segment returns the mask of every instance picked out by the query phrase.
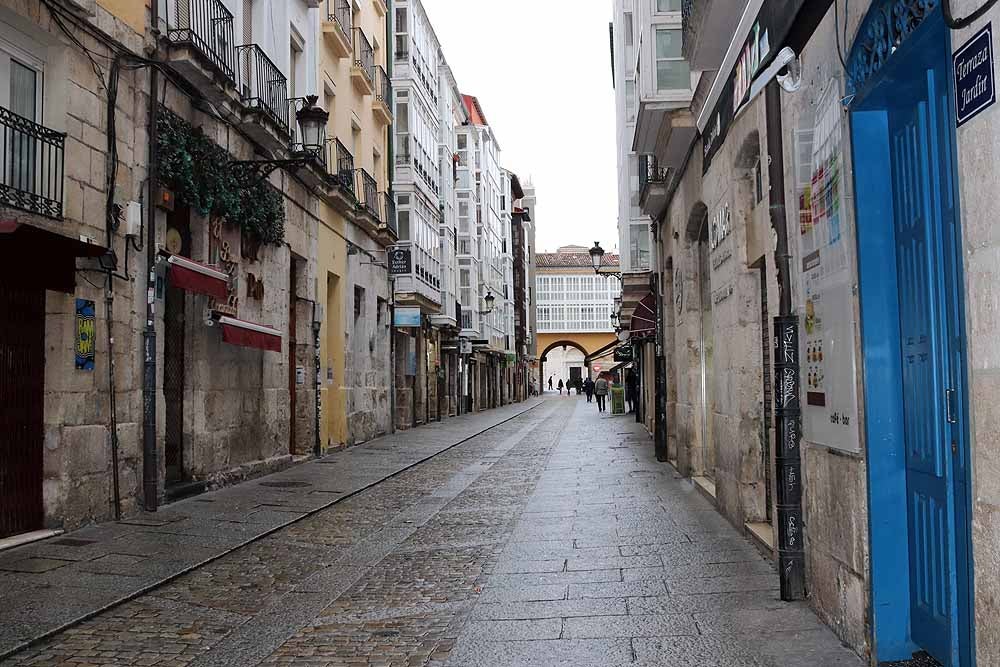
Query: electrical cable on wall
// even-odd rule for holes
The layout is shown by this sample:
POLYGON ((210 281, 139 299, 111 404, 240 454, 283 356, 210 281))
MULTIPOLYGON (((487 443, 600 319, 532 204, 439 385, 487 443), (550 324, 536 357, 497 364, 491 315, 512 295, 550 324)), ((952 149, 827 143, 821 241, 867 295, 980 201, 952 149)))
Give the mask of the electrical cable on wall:
POLYGON ((953 30, 959 30, 967 27, 980 18, 996 4, 997 0, 988 0, 976 10, 964 18, 956 19, 953 15, 951 7, 951 0, 942 0, 942 8, 946 25, 953 30))

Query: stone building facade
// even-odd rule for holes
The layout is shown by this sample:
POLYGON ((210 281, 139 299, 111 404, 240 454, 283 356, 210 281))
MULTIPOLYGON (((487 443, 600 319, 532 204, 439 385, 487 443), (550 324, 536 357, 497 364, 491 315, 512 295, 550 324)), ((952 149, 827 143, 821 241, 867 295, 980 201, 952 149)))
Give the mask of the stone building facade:
MULTIPOLYGON (((993 526, 991 443, 996 442, 990 343, 995 337, 995 246, 984 216, 996 176, 990 165, 997 112, 988 100, 981 113, 966 121, 953 64, 971 49, 992 49, 992 36, 983 30, 998 10, 975 13, 982 3, 926 3, 903 0, 854 3, 728 2, 719 0, 684 13, 683 54, 694 71, 691 112, 698 129, 678 166, 658 144, 649 155, 670 168, 640 183, 639 199, 654 225, 661 295, 666 457, 775 559, 801 573, 804 591, 783 576, 783 596, 804 595, 847 645, 877 665, 925 651, 947 666, 997 663, 994 554, 999 537, 993 526), (793 323, 782 320, 782 295, 787 296, 793 323), (783 270, 786 231, 789 271, 783 270)), ((688 125, 673 118, 659 128, 660 138, 688 125)))
POLYGON ((142 269, 131 255, 129 265, 113 267, 106 250, 111 247, 120 259, 126 255, 126 227, 107 214, 109 182, 119 196, 115 203, 139 202, 146 174, 146 79, 142 71, 121 72, 114 111, 116 159, 109 156, 107 101, 102 92, 108 67, 94 68, 82 48, 108 60, 115 50, 140 54, 145 44, 143 11, 114 14, 110 4, 90 2, 80 15, 61 8, 54 14, 43 2, 5 2, 0 10, 5 80, 0 117, 8 159, 15 151, 20 154, 0 178, 0 295, 4 314, 0 326, 1 420, 4 424, 0 456, 3 496, 0 500, 0 536, 71 526, 115 515, 112 451, 117 450, 120 511, 133 510, 141 483, 141 366, 133 313, 144 300, 142 269), (106 268, 131 274, 129 279, 115 277, 106 268))

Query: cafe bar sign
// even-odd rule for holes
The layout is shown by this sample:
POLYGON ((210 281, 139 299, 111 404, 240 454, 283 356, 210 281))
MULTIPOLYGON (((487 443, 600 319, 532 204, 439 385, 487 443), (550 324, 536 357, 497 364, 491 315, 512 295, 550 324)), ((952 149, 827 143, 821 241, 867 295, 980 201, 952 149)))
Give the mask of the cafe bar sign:
MULTIPOLYGON (((774 60, 791 28, 800 9, 805 4, 805 0, 764 0, 742 44, 715 104, 709 121, 703 129, 703 173, 707 173, 714 157, 724 143, 730 126, 735 118, 749 101, 750 90, 756 77, 774 60)), ((725 62, 731 62, 728 54, 725 62)), ((718 76, 726 76, 723 71, 718 76)), ((734 47, 730 45, 730 54, 734 47)))

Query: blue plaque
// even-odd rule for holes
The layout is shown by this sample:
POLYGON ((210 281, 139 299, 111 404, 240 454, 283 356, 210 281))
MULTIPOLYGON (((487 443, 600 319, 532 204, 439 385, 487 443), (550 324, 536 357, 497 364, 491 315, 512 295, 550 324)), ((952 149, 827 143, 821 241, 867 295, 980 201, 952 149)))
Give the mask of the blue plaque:
POLYGON ((954 64, 956 95, 957 126, 962 125, 993 104, 996 100, 992 46, 992 30, 990 22, 985 27, 961 47, 954 55, 954 64))

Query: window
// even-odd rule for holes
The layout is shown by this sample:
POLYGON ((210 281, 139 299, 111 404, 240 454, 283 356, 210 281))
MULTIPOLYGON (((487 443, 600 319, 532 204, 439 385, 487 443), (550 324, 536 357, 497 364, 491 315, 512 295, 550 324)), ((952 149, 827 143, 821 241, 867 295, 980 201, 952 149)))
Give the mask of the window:
POLYGON ((690 86, 690 71, 688 63, 683 59, 681 50, 682 38, 682 32, 678 29, 657 29, 656 34, 655 52, 656 58, 656 82, 658 91, 669 90, 688 90, 690 86))
POLYGON ((658 13, 675 12, 681 11, 681 0, 656 0, 656 10, 658 13))
POLYGON ((303 50, 301 44, 297 43, 293 36, 290 44, 289 79, 288 95, 290 99, 298 97, 298 81, 303 59, 302 54, 303 50))
POLYGON ((411 240, 410 225, 410 213, 409 209, 410 201, 410 196, 407 194, 399 194, 397 197, 397 210, 398 232, 399 240, 411 240))
POLYGON ((625 84, 625 99, 626 117, 628 121, 634 121, 636 117, 636 88, 634 80, 628 80, 625 84))
POLYGON ((623 21, 625 37, 625 44, 629 47, 633 46, 633 41, 634 37, 633 32, 633 16, 631 12, 626 12, 624 15, 624 21, 623 21))
POLYGON ((397 164, 409 164, 411 159, 411 148, 409 130, 409 120, 408 111, 409 105, 406 99, 405 91, 401 91, 397 95, 396 113, 395 117, 396 123, 396 160, 397 164))
POLYGON ((407 60, 409 55, 409 51, 407 15, 407 7, 396 8, 395 19, 395 60, 407 60))
POLYGON ((364 317, 365 295, 365 288, 359 285, 355 285, 354 290, 354 317, 356 323, 364 317))
POLYGON ((650 267, 650 230, 646 223, 630 225, 629 234, 631 270, 648 270, 650 267))

